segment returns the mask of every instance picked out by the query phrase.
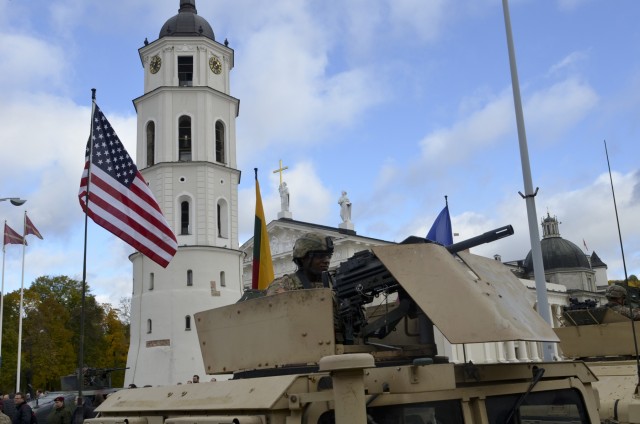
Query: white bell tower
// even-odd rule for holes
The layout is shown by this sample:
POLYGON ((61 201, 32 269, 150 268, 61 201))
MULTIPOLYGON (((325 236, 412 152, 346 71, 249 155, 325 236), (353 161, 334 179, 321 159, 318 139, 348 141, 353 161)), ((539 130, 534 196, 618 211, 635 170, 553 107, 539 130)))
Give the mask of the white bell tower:
POLYGON ((137 165, 153 192, 178 241, 178 252, 168 267, 163 269, 137 252, 130 256, 133 266, 133 289, 131 309, 131 338, 124 385, 134 383, 138 386, 184 383, 197 373, 207 382, 193 317, 194 313, 236 302, 241 296, 241 253, 238 248, 238 186, 241 172, 236 169, 236 120, 239 108, 239 100, 231 96, 229 74, 234 64, 234 51, 226 45, 216 42, 212 28, 206 20, 197 14, 194 0, 181 0, 178 14, 167 20, 160 31, 158 39, 140 48, 139 53, 144 70, 144 94, 133 101, 137 112, 137 165))

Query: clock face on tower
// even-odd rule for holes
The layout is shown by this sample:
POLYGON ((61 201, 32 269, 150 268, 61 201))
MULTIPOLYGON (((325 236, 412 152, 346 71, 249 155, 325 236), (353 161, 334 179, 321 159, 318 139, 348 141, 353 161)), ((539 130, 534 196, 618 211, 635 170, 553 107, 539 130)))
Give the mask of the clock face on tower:
POLYGON ((214 74, 220 74, 222 70, 222 65, 220 61, 217 57, 211 57, 209 61, 209 65, 211 70, 214 74))
POLYGON ((160 57, 156 55, 151 58, 150 65, 150 73, 155 74, 160 70, 162 61, 160 57))

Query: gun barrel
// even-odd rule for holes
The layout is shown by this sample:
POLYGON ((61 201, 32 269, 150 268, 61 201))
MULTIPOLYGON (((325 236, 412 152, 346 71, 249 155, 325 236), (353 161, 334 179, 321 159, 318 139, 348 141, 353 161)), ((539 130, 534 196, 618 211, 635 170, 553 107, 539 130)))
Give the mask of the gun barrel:
POLYGON ((482 244, 491 242, 515 234, 512 225, 507 225, 484 233, 478 236, 447 246, 446 249, 451 253, 456 253, 482 244))

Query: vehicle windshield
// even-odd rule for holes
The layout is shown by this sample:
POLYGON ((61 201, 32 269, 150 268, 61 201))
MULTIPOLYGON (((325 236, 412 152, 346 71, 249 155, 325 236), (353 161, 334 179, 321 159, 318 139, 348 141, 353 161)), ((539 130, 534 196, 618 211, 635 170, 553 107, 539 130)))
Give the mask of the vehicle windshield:
POLYGON ((509 423, 504 423, 521 394, 513 394, 487 397, 485 403, 489 422, 497 424, 530 424, 534 423, 538 424, 545 423, 553 424, 558 423, 582 423, 589 422, 583 400, 579 392, 573 389, 563 389, 550 391, 532 392, 525 398, 522 404, 514 414, 509 423))
MULTIPOLYGON (((498 396, 488 396, 485 401, 488 423, 493 424, 571 424, 585 423, 589 422, 584 402, 579 391, 572 389, 562 389, 549 391, 531 392, 525 397, 522 403, 512 415, 510 423, 505 423, 517 402, 521 399, 523 393, 516 393, 498 396)), ((464 424, 462 411, 461 400, 455 400, 371 407, 367 407, 368 422, 378 424, 464 424)), ((332 410, 320 418, 318 424, 335 423, 332 410)))
POLYGON ((461 407, 459 399, 450 401, 445 401, 378 407, 373 407, 366 409, 375 424, 464 424, 461 407))

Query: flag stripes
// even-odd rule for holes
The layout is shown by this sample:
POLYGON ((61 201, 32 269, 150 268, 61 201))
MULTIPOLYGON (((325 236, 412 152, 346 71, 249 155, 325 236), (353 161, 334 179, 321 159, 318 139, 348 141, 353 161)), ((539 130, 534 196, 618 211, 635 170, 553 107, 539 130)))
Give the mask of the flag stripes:
POLYGON ((259 184, 257 177, 257 168, 256 170, 256 208, 254 224, 253 254, 252 271, 252 289, 265 290, 274 278, 272 258, 270 249, 268 232, 267 231, 259 184))
POLYGON ((25 211, 25 222, 24 235, 25 237, 30 234, 34 235, 39 238, 42 239, 44 238, 31 221, 25 211))
POLYGON ((4 241, 3 246, 7 245, 8 244, 23 244, 24 238, 11 228, 8 226, 6 222, 5 221, 4 232, 4 241))
POLYGON ((87 156, 80 184, 79 198, 82 209, 92 220, 118 237, 161 266, 166 267, 177 251, 177 241, 173 232, 166 221, 151 191, 104 116, 96 105, 94 115, 94 131, 87 145, 87 153, 92 152, 91 168, 87 156), (91 173, 90 179, 88 209, 86 203, 87 185, 89 181, 89 169, 91 173))

